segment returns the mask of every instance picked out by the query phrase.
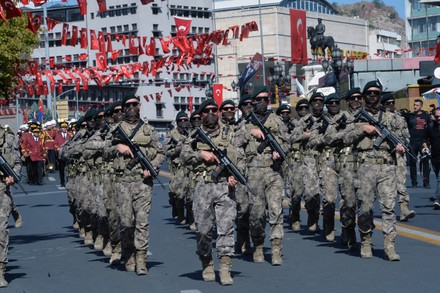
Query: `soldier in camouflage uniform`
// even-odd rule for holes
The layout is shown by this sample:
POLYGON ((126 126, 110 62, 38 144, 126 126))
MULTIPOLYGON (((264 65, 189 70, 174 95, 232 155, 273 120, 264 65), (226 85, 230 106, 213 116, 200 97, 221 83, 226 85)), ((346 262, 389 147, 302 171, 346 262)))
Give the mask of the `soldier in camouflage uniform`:
MULTIPOLYGON (((379 199, 382 217, 383 231, 385 237, 384 242, 385 259, 392 261, 396 261, 400 260, 400 256, 395 252, 396 223, 395 204, 397 190, 396 185, 396 157, 389 145, 384 141, 377 150, 373 146, 375 140, 380 133, 374 126, 360 121, 356 121, 353 123, 348 124, 345 131, 344 142, 347 146, 353 144, 353 148, 358 154, 357 161, 359 165, 357 173, 356 186, 356 196, 359 203, 358 221, 358 225, 361 235, 361 258, 372 258, 372 232, 374 228, 373 215, 373 206, 376 196, 376 191, 379 199)), ((365 99, 365 109, 373 118, 382 123, 392 132, 398 130, 395 117, 390 113, 384 112, 380 110, 380 97, 382 93, 382 85, 377 81, 370 81, 365 86, 363 92, 365 99)), ((397 145, 396 150, 397 154, 401 154, 405 152, 401 145, 397 145)))
MULTIPOLYGON (((412 210, 409 209, 410 198, 406 186, 407 168, 406 155, 397 155, 396 179, 397 181, 397 193, 399 197, 400 215, 400 221, 405 222, 409 219, 415 217, 416 213, 412 210)), ((397 133, 403 138, 407 141, 409 141, 410 136, 406 120, 401 115, 399 111, 395 111, 395 101, 393 96, 390 92, 389 94, 383 95, 381 99, 381 104, 385 107, 387 111, 395 115, 396 123, 398 123, 398 129, 397 133)))
MULTIPOLYGON (((303 196, 304 194, 305 205, 308 215, 307 226, 309 231, 313 233, 319 231, 318 220, 319 220, 320 202, 320 196, 321 192, 318 173, 320 152, 312 146, 307 145, 308 144, 312 129, 318 129, 320 125, 319 123, 323 110, 323 104, 325 96, 319 92, 315 92, 310 99, 311 113, 301 118, 300 127, 294 130, 290 139, 292 144, 296 143, 300 143, 300 147, 303 151, 303 173, 302 173, 304 185, 303 196)), ((299 204, 302 194, 295 194, 295 206, 299 204)))
MULTIPOLYGON (((0 232, 0 287, 7 287, 8 283, 4 277, 7 262, 8 262, 7 256, 9 240, 8 229, 8 220, 12 207, 12 200, 10 186, 14 184, 14 180, 12 177, 0 172, 0 193, 1 205, 0 220, 1 225, 0 232)), ((12 167, 16 174, 20 174, 21 165, 21 161, 19 156, 18 145, 15 140, 15 136, 7 133, 4 129, 0 127, 0 143, 1 153, 8 164, 12 167)))
MULTIPOLYGON (((171 172, 171 178, 169 184, 169 200, 173 210, 172 215, 177 217, 178 222, 182 225, 186 224, 185 211, 185 200, 189 191, 189 179, 186 168, 182 163, 180 157, 182 142, 187 138, 190 126, 189 117, 184 111, 180 111, 176 116, 177 127, 171 130, 170 136, 165 145, 165 155, 168 159, 169 163, 168 165, 171 172)), ((188 207, 192 208, 192 204, 188 207)))
MULTIPOLYGON (((245 188, 242 184, 238 183, 235 188, 235 197, 237 208, 237 217, 235 221, 237 234, 236 241, 236 245, 235 252, 241 254, 248 254, 252 253, 250 241, 249 214, 250 204, 250 200, 249 195, 245 188)), ((236 123, 235 132, 239 132, 244 127, 249 114, 253 107, 251 95, 245 93, 240 99, 238 106, 241 112, 241 117, 236 123)), ((242 156, 245 157, 245 153, 243 152, 242 156)))
MULTIPOLYGON (((263 248, 265 236, 266 214, 266 207, 269 218, 270 230, 270 238, 272 246, 272 265, 282 265, 281 251, 283 234, 283 217, 282 204, 284 181, 283 183, 280 155, 272 150, 270 146, 266 146, 261 154, 257 150, 258 146, 264 141, 264 136, 260 128, 249 120, 244 127, 237 131, 236 140, 238 146, 244 149, 246 156, 246 162, 249 187, 253 190, 256 195, 250 208, 250 214, 249 219, 251 235, 254 246, 253 260, 257 263, 264 262, 263 248)), ((255 88, 252 94, 254 112, 264 125, 274 136, 280 145, 284 145, 287 140, 287 128, 281 119, 274 113, 269 112, 267 108, 269 100, 269 94, 267 86, 261 86, 255 88)))
MULTIPOLYGON (((121 241, 125 263, 125 267, 127 271, 135 271, 139 275, 143 275, 149 273, 146 264, 146 260, 149 243, 149 215, 152 201, 153 179, 150 172, 142 168, 140 164, 133 159, 133 154, 130 148, 125 141, 121 141, 119 137, 114 137, 113 142, 113 146, 109 152, 116 155, 114 162, 115 176, 117 180, 115 190, 116 190, 119 214, 120 218, 120 231, 121 241)), ((119 124, 125 132, 149 160, 154 168, 158 170, 162 164, 164 159, 163 149, 159 142, 157 134, 154 128, 140 119, 140 101, 135 95, 128 95, 123 100, 123 108, 125 115, 125 120, 119 124)))
POLYGON ((288 155, 289 164, 293 167, 288 170, 285 176, 287 196, 289 199, 289 225, 293 231, 297 232, 301 230, 300 224, 300 220, 301 198, 304 192, 303 171, 303 149, 300 142, 291 143, 292 137, 304 136, 308 132, 307 125, 302 122, 301 118, 309 115, 310 107, 309 101, 306 99, 301 99, 296 104, 295 108, 298 118, 292 121, 293 127, 289 135, 290 149, 288 155))
POLYGON ((334 220, 336 203, 336 199, 338 195, 338 170, 337 172, 338 155, 341 149, 340 144, 327 144, 324 139, 325 135, 335 134, 340 130, 338 124, 343 114, 340 111, 340 97, 336 94, 330 94, 325 99, 324 104, 327 106, 328 112, 322 116, 320 128, 313 131, 312 130, 308 145, 321 152, 319 174, 322 191, 323 215, 323 225, 324 235, 329 242, 333 242, 335 237, 334 232, 334 220), (333 128, 329 128, 328 125, 337 125, 333 128))
MULTIPOLYGON (((195 188, 193 208, 196 226, 197 242, 197 253, 202 263, 203 270, 202 274, 204 281, 215 281, 215 276, 212 257, 212 234, 215 226, 217 230, 217 238, 216 242, 217 254, 220 261, 220 281, 222 285, 233 285, 233 280, 230 274, 232 263, 231 259, 234 247, 234 233, 233 222, 236 217, 236 206, 231 189, 237 184, 236 180, 225 168, 216 179, 210 175, 218 167, 219 160, 208 145, 193 138, 186 140, 182 148, 181 157, 184 163, 192 165, 197 179, 197 184, 195 188)), ((202 118, 202 124, 201 129, 207 133, 214 144, 223 151, 226 151, 228 157, 237 165, 240 156, 233 144, 233 131, 226 132, 219 126, 218 107, 213 99, 207 99, 201 105, 199 111, 202 118)))

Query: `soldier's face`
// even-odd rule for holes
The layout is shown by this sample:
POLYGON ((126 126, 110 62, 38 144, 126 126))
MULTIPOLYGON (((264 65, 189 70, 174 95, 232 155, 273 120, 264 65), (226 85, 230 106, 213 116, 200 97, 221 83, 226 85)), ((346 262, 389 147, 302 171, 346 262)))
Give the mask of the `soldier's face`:
POLYGON ((356 110, 362 107, 363 96, 359 93, 360 94, 353 94, 353 95, 349 97, 348 104, 349 108, 356 110))
POLYGON ((114 108, 113 113, 112 115, 115 122, 119 122, 123 121, 124 117, 123 109, 122 106, 118 106, 114 108))
POLYGON ((380 102, 380 98, 382 94, 381 89, 376 87, 371 87, 367 89, 365 93, 365 100, 367 104, 374 105, 379 103, 380 102))
POLYGON ((96 121, 94 115, 93 117, 89 117, 86 122, 87 124, 87 128, 90 130, 95 129, 96 125, 96 121))
POLYGON ((290 116, 291 112, 292 111, 284 110, 282 112, 281 110, 280 116, 284 122, 288 122, 290 120, 290 116))
POLYGON ((190 126, 189 119, 185 117, 181 117, 183 118, 180 118, 177 122, 178 127, 182 129, 186 129, 190 126))
POLYGON ((200 127, 201 123, 201 116, 199 115, 194 115, 191 119, 191 123, 194 128, 200 127))
POLYGON ((244 116, 246 117, 252 110, 252 101, 248 100, 250 101, 247 101, 243 102, 240 108, 241 111, 243 115, 244 116))
POLYGON ((225 105, 222 109, 222 116, 224 119, 229 121, 230 120, 234 119, 235 115, 235 106, 231 105, 225 105))
POLYGON ((306 104, 302 104, 297 107, 297 111, 298 115, 300 118, 305 116, 309 113, 310 109, 310 106, 306 104))
POLYGON ((267 112, 267 108, 269 101, 269 93, 264 93, 266 92, 256 95, 258 96, 253 99, 253 105, 255 112, 261 115, 262 115, 267 112))
POLYGON ((316 98, 310 103, 312 108, 312 112, 313 116, 317 117, 321 115, 323 111, 323 99, 321 98, 316 98))
POLYGON ((384 105, 388 111, 393 112, 395 111, 395 100, 388 100, 384 105))
POLYGON ((338 114, 340 111, 340 102, 336 100, 332 100, 328 102, 327 105, 328 112, 332 115, 338 114))

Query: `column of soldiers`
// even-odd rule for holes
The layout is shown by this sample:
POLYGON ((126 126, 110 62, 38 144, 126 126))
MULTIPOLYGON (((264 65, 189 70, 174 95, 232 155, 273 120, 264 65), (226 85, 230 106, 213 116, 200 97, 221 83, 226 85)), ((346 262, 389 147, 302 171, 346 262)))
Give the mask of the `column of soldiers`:
POLYGON ((268 109, 270 92, 267 87, 256 87, 252 95, 244 95, 240 100, 238 107, 243 115, 236 121, 236 106, 230 99, 219 105, 209 98, 189 117, 184 111, 176 115, 176 125, 162 149, 154 129, 139 118, 139 99, 130 96, 106 109, 89 111, 77 122, 78 132, 59 148, 60 156, 67 164, 68 182, 68 199, 73 220, 86 244, 104 252, 112 265, 122 261, 128 271, 136 271, 138 275, 147 274, 146 258, 149 240, 148 215, 150 210, 153 179, 152 174, 133 159, 134 154, 128 143, 116 134, 119 126, 137 144, 155 168, 159 169, 166 154, 171 172, 169 195, 172 214, 179 224, 188 224, 196 233, 197 253, 202 265, 203 281, 215 281, 215 275, 212 248, 213 235, 217 235, 216 247, 220 265, 220 281, 222 285, 233 285, 231 273, 233 253, 251 254, 255 263, 264 263, 265 226, 268 218, 272 266, 282 265, 283 214, 282 203, 285 194, 289 199, 289 227, 294 231, 301 231, 300 210, 303 196, 308 217, 306 227, 312 233, 320 232, 319 217, 322 210, 323 235, 327 241, 334 242, 335 215, 338 197, 343 243, 350 249, 356 249, 356 218, 360 234, 362 258, 372 258, 373 203, 379 196, 383 225, 385 257, 392 261, 401 259, 395 249, 396 227, 395 197, 399 193, 400 221, 406 221, 416 215, 409 208, 409 198, 404 182, 406 175, 402 167, 405 163, 404 148, 400 144, 392 148, 387 142, 373 146, 381 132, 374 126, 362 120, 358 114, 361 109, 385 126, 399 138, 407 138, 408 132, 403 121, 395 112, 389 97, 382 97, 382 85, 375 80, 366 84, 362 92, 358 87, 350 90, 344 98, 347 105, 347 111, 341 111, 341 98, 335 94, 314 93, 309 100, 303 99, 294 106, 298 117, 292 121, 290 107, 285 105, 279 107, 276 114, 268 109), (241 183, 236 173, 224 165, 229 161, 247 179, 241 183), (268 140, 269 134, 281 148, 277 150, 268 140), (234 221, 238 237, 234 243, 234 221))

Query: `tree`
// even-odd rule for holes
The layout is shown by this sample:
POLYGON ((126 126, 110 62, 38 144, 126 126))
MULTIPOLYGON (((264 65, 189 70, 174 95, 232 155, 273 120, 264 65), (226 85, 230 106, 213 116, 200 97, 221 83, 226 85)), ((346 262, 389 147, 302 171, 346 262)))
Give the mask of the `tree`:
POLYGON ((39 41, 39 37, 26 28, 28 21, 26 14, 22 14, 22 16, 10 19, 6 22, 0 22, 0 97, 7 97, 13 87, 15 86, 16 82, 15 74, 17 66, 24 63, 30 58, 30 54, 39 41))
POLYGON ((383 0, 373 0, 373 4, 374 4, 376 8, 380 8, 385 5, 384 4, 383 0))

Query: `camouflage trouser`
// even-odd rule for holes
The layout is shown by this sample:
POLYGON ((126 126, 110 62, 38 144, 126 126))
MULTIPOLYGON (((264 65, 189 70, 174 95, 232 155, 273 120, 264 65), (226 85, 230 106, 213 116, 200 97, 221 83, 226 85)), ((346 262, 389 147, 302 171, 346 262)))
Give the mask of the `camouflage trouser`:
POLYGON ((287 195, 290 200, 290 206, 289 217, 291 224, 300 221, 301 198, 304 192, 303 168, 303 164, 301 160, 296 160, 292 165, 293 168, 287 172, 285 180, 290 182, 288 184, 289 187, 287 195))
POLYGON ((237 209, 236 225, 237 233, 243 235, 249 235, 249 214, 250 204, 249 195, 244 185, 238 183, 235 188, 235 197, 237 209))
POLYGON ((339 172, 339 189, 341 194, 340 209, 340 220, 342 227, 346 228, 351 227, 355 227, 356 223, 356 199, 355 180, 356 176, 354 164, 353 162, 349 162, 340 167, 339 172))
POLYGON ((66 183, 65 187, 67 192, 67 198, 69 206, 69 211, 72 215, 74 219, 74 221, 78 222, 77 207, 77 199, 75 195, 79 194, 76 192, 78 184, 77 183, 77 176, 73 176, 75 177, 69 177, 69 179, 66 183))
POLYGON ((112 244, 116 244, 120 241, 119 228, 120 223, 119 216, 117 209, 116 195, 115 188, 115 176, 113 175, 103 176, 103 193, 104 205, 106 210, 107 216, 107 221, 109 236, 110 240, 112 244))
POLYGON ((186 174, 186 168, 176 166, 175 171, 170 181, 169 192, 170 202, 175 210, 175 214, 180 222, 185 220, 185 198, 189 204, 189 201, 187 195, 189 192, 189 181, 188 174, 186 174))
POLYGON ((397 188, 398 200, 399 204, 404 204, 409 205, 410 201, 410 199, 406 186, 407 168, 406 159, 405 155, 398 155, 397 158, 396 174, 397 188))
POLYGON ((320 203, 320 195, 322 192, 320 188, 319 178, 316 163, 316 158, 312 155, 308 155, 304 157, 303 177, 304 187, 304 193, 305 207, 309 216, 309 219, 312 218, 312 222, 317 222, 319 217, 320 203))
POLYGON ((265 210, 267 205, 270 228, 270 240, 283 238, 283 216, 282 203, 284 182, 279 171, 275 171, 269 167, 260 168, 256 167, 248 167, 248 185, 256 195, 250 208, 249 222, 252 240, 255 243, 260 244, 264 243, 265 235, 266 215, 265 210))
POLYGON ((395 235, 396 231, 396 216, 395 212, 396 192, 396 165, 380 164, 373 164, 365 163, 360 165, 357 174, 357 179, 355 183, 357 186, 356 196, 359 202, 358 221, 359 230, 363 233, 368 233, 373 230, 374 226, 373 219, 373 207, 376 195, 376 192, 378 194, 382 218, 383 232, 386 235, 395 235))
POLYGON ((217 233, 216 247, 218 257, 225 256, 232 256, 234 252, 234 220, 237 214, 235 200, 230 196, 233 194, 230 190, 226 181, 217 183, 206 183, 201 176, 195 188, 193 206, 194 217, 196 226, 197 242, 197 254, 202 257, 212 255, 212 232, 215 226, 217 233))
POLYGON ((122 248, 131 251, 135 249, 138 251, 148 251, 149 239, 149 219, 148 219, 151 207, 153 182, 150 180, 138 181, 130 182, 124 181, 124 178, 120 178, 115 187, 117 198, 118 213, 120 218, 120 233, 122 248))
POLYGON ((324 160, 320 172, 320 179, 322 190, 323 213, 323 217, 324 229, 325 233, 329 233, 334 230, 334 223, 335 207, 336 199, 338 195, 338 175, 336 171, 336 166, 334 160, 324 160))
POLYGON ((89 204, 89 188, 90 183, 86 173, 81 173, 77 175, 76 184, 77 184, 76 188, 77 204, 77 211, 78 217, 80 221, 79 223, 81 227, 90 227, 90 216, 88 204, 89 204))
POLYGON ((11 197, 7 193, 5 184, 2 182, 0 182, 0 263, 7 263, 7 256, 9 240, 8 220, 10 215, 11 209, 11 197))

